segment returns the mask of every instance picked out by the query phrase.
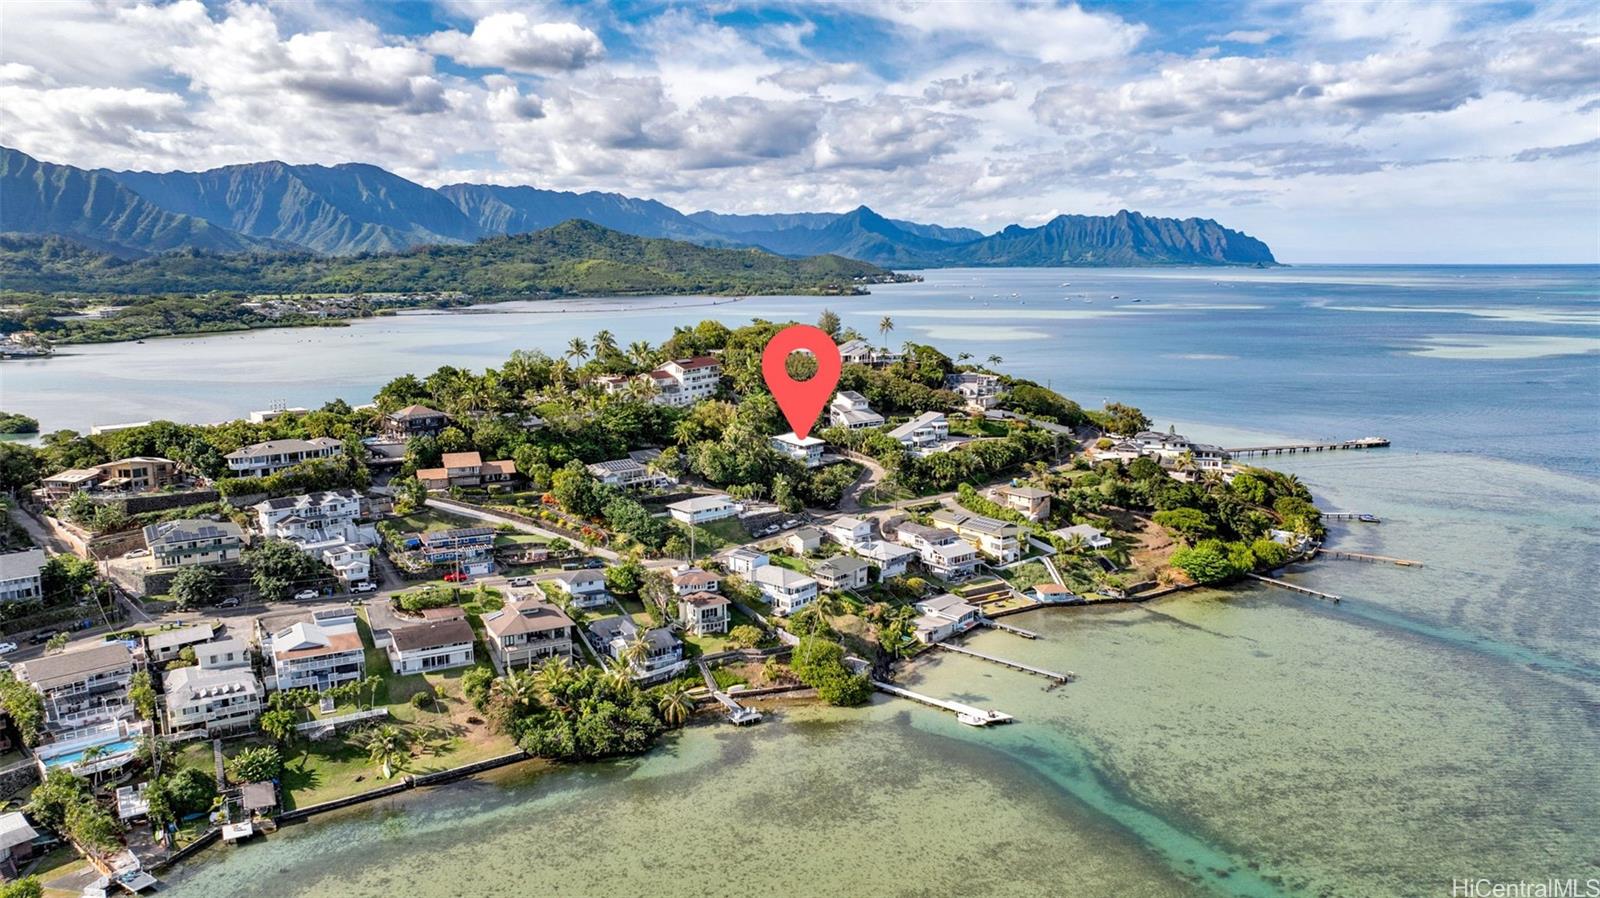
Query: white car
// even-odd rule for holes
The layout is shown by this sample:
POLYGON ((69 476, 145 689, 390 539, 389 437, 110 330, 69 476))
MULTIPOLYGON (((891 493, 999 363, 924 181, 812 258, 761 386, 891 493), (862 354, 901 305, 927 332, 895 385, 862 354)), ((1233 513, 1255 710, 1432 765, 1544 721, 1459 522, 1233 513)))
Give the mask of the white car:
POLYGON ((363 581, 354 585, 351 589, 351 593, 362 593, 373 592, 378 588, 376 583, 369 581, 363 581))
POLYGON ((8 654, 17 650, 18 647, 16 643, 7 641, 9 642, 0 642, 0 655, 8 654))
POLYGON ((307 589, 296 593, 294 597, 295 600, 313 600, 317 598, 319 594, 316 590, 307 589))

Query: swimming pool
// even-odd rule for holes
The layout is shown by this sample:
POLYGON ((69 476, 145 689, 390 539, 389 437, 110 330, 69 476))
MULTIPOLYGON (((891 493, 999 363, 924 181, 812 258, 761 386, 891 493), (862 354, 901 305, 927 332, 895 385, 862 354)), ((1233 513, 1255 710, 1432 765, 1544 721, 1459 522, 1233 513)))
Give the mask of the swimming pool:
MULTIPOLYGON (((46 768, 51 768, 75 766, 83 761, 85 752, 97 746, 86 745, 74 750, 57 755, 47 757, 41 754, 40 759, 46 768)), ((122 754, 132 754, 138 743, 133 739, 120 739, 115 741, 99 745, 99 759, 104 760, 122 754)))

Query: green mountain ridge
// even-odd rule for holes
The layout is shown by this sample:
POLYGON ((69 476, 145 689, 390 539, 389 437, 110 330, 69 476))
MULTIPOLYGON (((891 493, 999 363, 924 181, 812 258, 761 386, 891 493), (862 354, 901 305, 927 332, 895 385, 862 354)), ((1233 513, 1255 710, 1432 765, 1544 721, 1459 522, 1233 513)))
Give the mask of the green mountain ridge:
POLYGON ((567 295, 669 294, 850 293, 857 283, 890 279, 891 273, 870 264, 835 256, 792 259, 753 249, 721 249, 656 238, 640 238, 577 219, 529 234, 490 238, 468 245, 431 245, 398 252, 332 257, 303 253, 212 253, 188 248, 130 262, 74 243, 68 237, 0 235, 0 280, 12 291, 135 294, 228 292, 253 293, 380 293, 463 292, 482 299, 567 295))

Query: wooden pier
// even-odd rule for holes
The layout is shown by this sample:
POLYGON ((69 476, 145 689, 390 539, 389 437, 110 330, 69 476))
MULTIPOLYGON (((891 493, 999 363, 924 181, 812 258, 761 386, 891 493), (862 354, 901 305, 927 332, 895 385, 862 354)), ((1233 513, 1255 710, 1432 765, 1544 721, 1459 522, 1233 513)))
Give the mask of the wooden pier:
POLYGON ((1341 601, 1341 596, 1323 592, 1261 575, 1250 573, 1244 576, 1273 586, 1311 596, 1336 603, 1341 601))
POLYGON ((985 627, 1010 633, 1030 640, 1039 638, 1037 633, 1029 630, 1000 622, 985 616, 978 619, 979 625, 985 627))
POLYGON ((1325 512, 1318 512, 1323 520, 1340 521, 1355 521, 1374 524, 1381 523, 1381 519, 1375 515, 1368 513, 1346 512, 1325 512))
POLYGON ((700 661, 698 666, 704 680, 714 699, 723 706, 730 721, 736 725, 744 726, 762 721, 762 712, 752 708, 746 708, 729 695, 718 688, 706 662, 700 661))
POLYGON ((1421 561, 1364 553, 1318 548, 1317 554, 1340 560, 1349 560, 1373 563, 1387 563, 1405 567, 1420 567, 1424 566, 1421 561))
POLYGON ((1003 712, 978 708, 958 702, 938 699, 874 679, 870 682, 878 690, 956 714, 961 723, 972 726, 984 726, 1014 722, 1015 718, 1003 712))
POLYGON ((1060 684, 1071 682, 1075 679, 1075 673, 1061 673, 1006 659, 991 655, 968 648, 944 643, 934 643, 934 647, 991 662, 1016 670, 1041 676, 1060 684))
POLYGON ((1316 452, 1381 448, 1390 446, 1390 440, 1382 437, 1368 437, 1358 439, 1333 442, 1240 447, 1224 449, 1230 456, 1239 457, 1254 455, 1275 455, 1316 452))

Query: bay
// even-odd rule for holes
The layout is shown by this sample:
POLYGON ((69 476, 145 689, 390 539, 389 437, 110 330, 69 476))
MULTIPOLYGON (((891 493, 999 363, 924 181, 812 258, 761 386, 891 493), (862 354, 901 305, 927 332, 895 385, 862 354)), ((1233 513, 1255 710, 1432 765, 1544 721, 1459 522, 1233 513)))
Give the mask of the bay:
POLYGON ((859 710, 786 707, 755 729, 696 725, 643 759, 510 773, 491 783, 464 783, 319 819, 244 848, 212 850, 171 874, 173 895, 271 894, 287 896, 511 894, 1442 895, 1454 878, 1526 879, 1594 875, 1600 843, 1600 496, 1600 267, 1302 268, 1261 271, 945 270, 859 298, 768 297, 720 305, 686 298, 495 306, 478 315, 396 316, 341 329, 276 331, 74 348, 60 359, 0 365, 0 407, 39 416, 47 428, 159 417, 214 421, 280 400, 312 407, 334 396, 363 402, 390 376, 449 364, 481 369, 520 347, 560 353, 568 340, 606 327, 624 344, 706 317, 811 321, 826 306, 876 342, 880 317, 894 318, 890 341, 932 342, 1050 385, 1092 407, 1106 398, 1134 403, 1193 437, 1239 446, 1267 440, 1390 436, 1391 450, 1268 459, 1305 480, 1325 507, 1378 513, 1384 524, 1334 524, 1332 546, 1424 560, 1421 569, 1324 561, 1289 578, 1346 597, 1339 606, 1260 587, 1193 593, 1142 606, 1040 611, 1015 619, 1044 637, 1032 642, 995 632, 973 637, 975 647, 1079 674, 1076 684, 1048 691, 1028 676, 948 654, 920 663, 907 678, 917 689, 1003 709, 1020 719, 1013 727, 973 731, 934 711, 883 698, 859 710))

